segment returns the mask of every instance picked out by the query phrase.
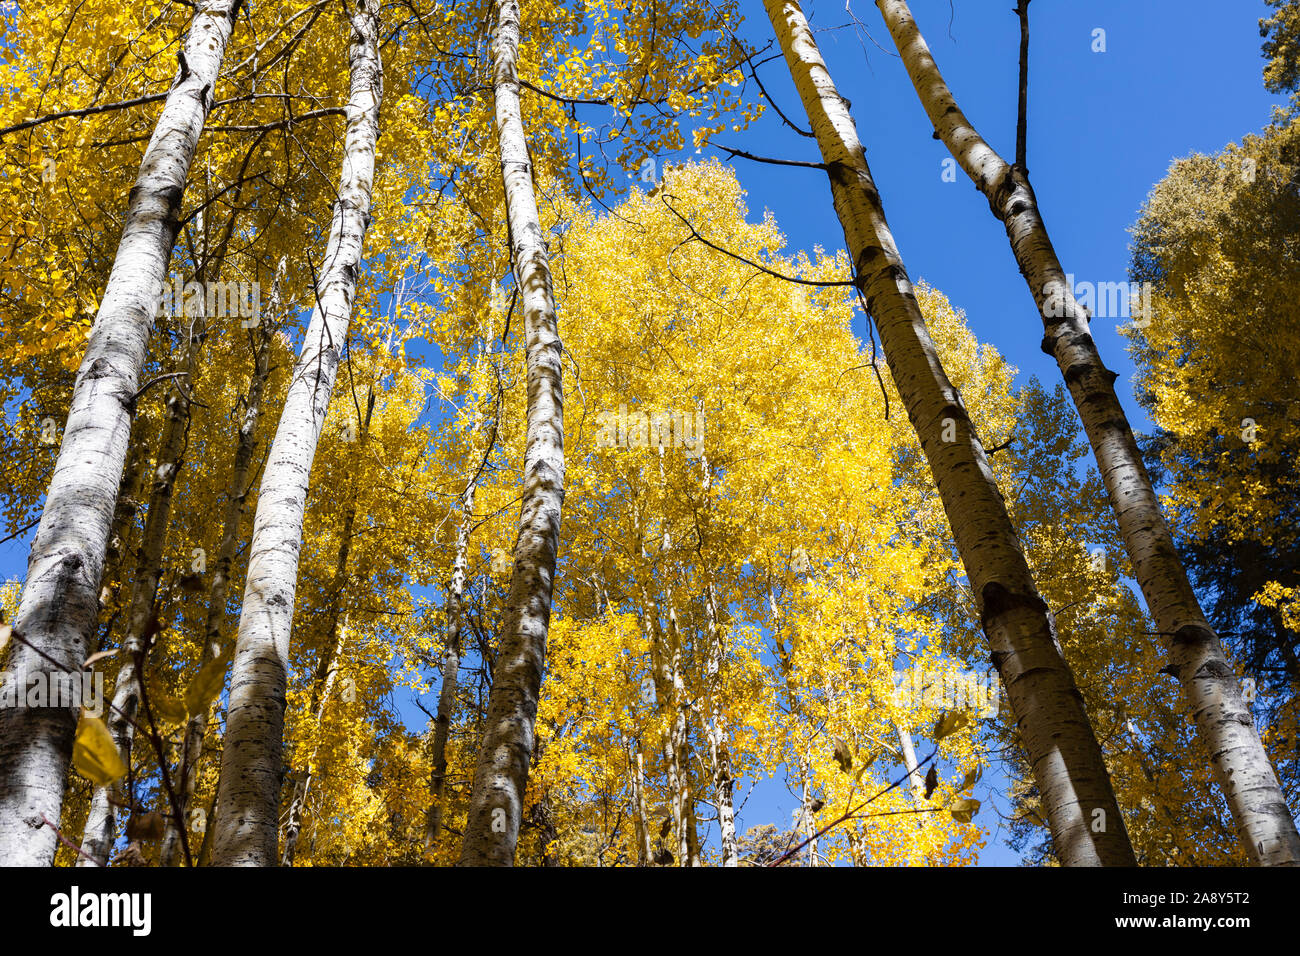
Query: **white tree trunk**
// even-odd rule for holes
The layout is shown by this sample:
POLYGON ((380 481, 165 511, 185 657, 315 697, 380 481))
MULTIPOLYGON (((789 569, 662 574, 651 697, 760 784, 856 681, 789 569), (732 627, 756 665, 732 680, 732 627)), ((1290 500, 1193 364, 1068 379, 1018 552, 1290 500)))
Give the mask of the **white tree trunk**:
MULTIPOLYGON (((163 280, 177 233, 186 178, 214 95, 218 73, 240 0, 197 0, 176 80, 168 94, 131 191, 121 239, 75 386, 61 447, 33 544, 15 630, 23 641, 15 640, 9 666, 21 680, 30 674, 80 670, 97 622, 97 594, 130 432, 133 407, 163 280)), ((78 711, 75 706, 0 709, 0 863, 7 865, 49 865, 53 860, 57 837, 50 825, 59 824, 78 711)))
MULTIPOLYGON (((706 737, 708 742, 715 804, 719 823, 719 842, 723 867, 737 867, 739 862, 734 803, 734 784, 726 729, 721 708, 721 672, 726 653, 725 637, 722 631, 716 593, 706 570, 704 601, 707 630, 707 645, 704 688, 705 700, 706 737)), ((707 456, 701 455, 703 493, 706 506, 711 508, 712 471, 707 456)))
POLYGON ((652 850, 650 838, 650 828, 644 790, 644 765, 639 739, 631 739, 626 743, 629 759, 629 777, 631 792, 638 866, 648 866, 652 858, 652 850))
POLYGON ((520 112, 517 61, 520 33, 518 0, 497 0, 498 22, 493 44, 495 112, 514 270, 525 322, 528 402, 521 519, 513 554, 514 563, 484 733, 478 756, 460 861, 461 865, 513 865, 533 743, 539 689, 543 674, 561 519, 564 475, 561 345, 558 333, 549 262, 533 188, 532 166, 520 112))
POLYGON ((232 669, 213 846, 214 865, 275 865, 277 858, 277 821, 281 779, 285 693, 298 564, 309 477, 348 332, 370 208, 382 86, 378 16, 374 1, 359 0, 350 8, 350 92, 342 167, 328 244, 317 288, 316 304, 291 381, 259 491, 238 637, 232 669))
POLYGON ((924 781, 919 769, 912 736, 905 726, 898 724, 896 729, 899 740, 904 763, 917 806, 923 806, 925 802, 925 788, 924 781))
POLYGON ((855 282, 878 329, 890 369, 933 474, 978 607, 993 661, 1005 684, 1041 794, 1059 859, 1066 865, 1134 865, 1134 858, 1104 762, 1072 675, 1062 655, 1047 608, 1036 589, 1023 552, 963 402, 943 370, 888 224, 846 101, 838 93, 819 53, 813 34, 796 0, 764 0, 828 169, 835 204, 855 268, 855 282), (944 441, 944 432, 955 432, 956 441, 944 441))
POLYGON ((476 474, 470 480, 462 494, 460 524, 458 529, 455 556, 447 603, 447 635, 443 658, 441 681, 430 759, 430 805, 426 829, 425 851, 433 851, 440 836, 445 809, 447 766, 446 750, 455 709, 465 612, 464 593, 470 535, 473 529, 473 513, 477 482, 476 474))
POLYGON ((956 160, 989 201, 991 211, 1004 224, 1014 255, 1044 322, 1043 351, 1056 359, 1083 423, 1111 501, 1136 578, 1161 633, 1169 639, 1171 662, 1189 698, 1198 730, 1212 755, 1216 776, 1235 819, 1239 837, 1255 861, 1264 865, 1300 865, 1300 838, 1232 668, 1191 587, 1126 416, 1113 388, 1116 375, 1105 367, 1089 330, 1087 312, 1078 304, 1049 237, 1026 170, 1010 165, 985 142, 956 104, 904 0, 876 0, 933 127, 956 160))

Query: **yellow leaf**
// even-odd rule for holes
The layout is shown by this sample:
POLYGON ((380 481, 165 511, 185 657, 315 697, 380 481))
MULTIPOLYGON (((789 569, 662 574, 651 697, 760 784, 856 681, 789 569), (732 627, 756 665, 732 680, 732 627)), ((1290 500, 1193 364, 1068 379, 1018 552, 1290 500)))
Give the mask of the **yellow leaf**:
POLYGON ((165 694, 154 692, 150 697, 149 702, 153 712, 164 724, 180 724, 185 722, 189 714, 187 703, 165 694))
POLYGON ((218 657, 203 665, 185 690, 185 705, 189 715, 197 715, 206 711, 207 706, 219 695, 224 684, 225 673, 236 647, 232 645, 218 657))
POLYGON ((83 710, 74 740, 73 765, 80 774, 97 785, 105 786, 123 777, 127 771, 111 734, 102 720, 88 715, 83 710))

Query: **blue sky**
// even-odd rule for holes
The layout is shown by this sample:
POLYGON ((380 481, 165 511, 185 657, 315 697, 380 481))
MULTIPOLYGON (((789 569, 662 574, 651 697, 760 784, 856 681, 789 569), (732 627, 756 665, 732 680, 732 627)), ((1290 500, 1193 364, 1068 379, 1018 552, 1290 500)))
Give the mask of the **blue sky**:
MULTIPOLYGON (((1060 259, 1078 281, 1119 282, 1127 279, 1130 227, 1147 195, 1174 159, 1196 152, 1214 152, 1267 124, 1274 106, 1285 102, 1263 89, 1258 20, 1268 9, 1261 0, 1073 0, 1034 0, 1031 15, 1028 163, 1033 184, 1060 259), (1095 29, 1105 30, 1106 52, 1093 52, 1095 29)), ((981 341, 992 343, 1021 370, 1021 382, 1035 374, 1050 387, 1060 377, 1054 362, 1040 351, 1041 323, 998 221, 963 172, 947 183, 940 177, 947 149, 937 140, 871 0, 853 0, 858 29, 840 3, 804 4, 829 69, 851 108, 901 253, 914 281, 924 279, 948 295, 981 341)), ((1011 0, 912 0, 912 10, 959 105, 989 143, 1007 158, 1014 159, 1019 31, 1011 0)), ((842 248, 843 237, 822 172, 776 167, 736 159, 735 164, 754 216, 771 209, 792 248, 842 248)), ((815 143, 792 132, 770 111, 752 129, 718 140, 760 155, 786 159, 819 160, 815 143)), ((1091 327, 1106 363, 1121 376, 1116 387, 1136 428, 1148 425, 1131 392, 1133 369, 1114 319, 1096 318, 1091 327)), ((776 780, 761 782, 740 815, 741 827, 766 822, 788 825, 798 800, 776 780)), ((787 115, 807 125, 783 61, 761 67, 764 84, 787 115)), ((975 791, 986 803, 978 819, 994 828, 1006 778, 995 769, 975 791)), ((772 38, 771 28, 754 3, 746 3, 746 38, 761 48, 772 38)), ((1016 865, 1020 857, 1004 844, 1005 833, 991 833, 981 865, 1016 865)))
MULTIPOLYGON (((1145 196, 1176 157, 1214 151, 1265 125, 1281 100, 1262 88, 1258 20, 1267 10, 1262 0, 1035 0, 1032 8, 1028 167, 1061 261, 1080 280, 1115 282, 1127 279, 1129 228, 1145 196), (1106 52, 1093 52, 1094 30, 1105 30, 1106 52)), ((819 44, 842 93, 848 97, 896 238, 913 280, 925 280, 947 294, 982 341, 994 344, 1021 370, 1022 382, 1032 373, 1050 385, 1059 377, 1053 362, 1040 352, 1041 325, 1007 245, 1003 229, 963 173, 952 183, 940 178, 947 150, 936 140, 871 0, 854 0, 861 27, 855 28, 841 3, 825 2, 805 6, 819 33, 819 44)), ((988 141, 1007 157, 1014 152, 1018 33, 1011 0, 960 0, 951 14, 948 0, 913 0, 914 13, 960 105, 988 141)), ((824 174, 817 171, 771 167, 736 159, 754 218, 771 209, 793 249, 838 248, 844 243, 824 174)), ((816 144, 793 134, 769 111, 752 129, 718 139, 760 155, 816 161, 816 144)), ((780 781, 762 782, 740 813, 741 828, 770 821, 787 827, 797 802, 780 781)), ((1129 388, 1133 369, 1113 320, 1097 319, 1092 326, 1104 359, 1121 375, 1117 388, 1136 426, 1146 424, 1129 388)), ((761 68, 764 82, 788 115, 806 122, 782 62, 778 59, 761 68)), ((0 546, 0 578, 23 577, 31 534, 0 546)), ((746 0, 746 39, 763 48, 773 36, 755 0, 746 0)), ((993 837, 980 862, 990 864, 1018 863, 1018 857, 993 837)), ((979 790, 1000 786, 1001 774, 990 774, 979 790)))
MULTIPOLYGON (((1080 280, 1117 282, 1127 279, 1129 228, 1153 184, 1162 178, 1172 160, 1196 152, 1213 152, 1268 123, 1273 106, 1284 102, 1263 89, 1258 20, 1268 9, 1261 0, 1036 0, 1030 6, 1031 24, 1028 161, 1034 186, 1062 264, 1080 280), (1093 30, 1106 30, 1106 53, 1092 53, 1093 30)), ((999 224, 981 195, 959 170, 956 183, 941 181, 942 161, 950 155, 936 139, 872 1, 853 0, 853 11, 866 28, 855 32, 841 2, 805 4, 836 85, 848 98, 896 239, 913 280, 924 279, 950 296, 981 340, 996 345, 1021 371, 1050 385, 1060 377, 1054 363, 1039 350, 1041 324, 999 224)), ((959 0, 951 14, 948 0, 912 0, 912 10, 959 104, 987 141, 1008 159, 1014 158, 1019 31, 1011 0, 959 0)), ((770 208, 793 248, 840 248, 844 243, 823 173, 774 167, 738 159, 734 161, 754 214, 770 208)), ((760 155, 792 159, 819 160, 814 142, 788 131, 770 111, 754 128, 721 140, 760 155)), ((1128 387, 1133 369, 1113 320, 1097 318, 1092 328, 1106 363, 1121 375, 1117 387, 1135 424, 1145 424, 1128 387)), ((763 81, 787 115, 806 121, 782 61, 761 67, 763 81)), ((761 47, 773 37, 757 3, 746 2, 748 40, 761 47)))

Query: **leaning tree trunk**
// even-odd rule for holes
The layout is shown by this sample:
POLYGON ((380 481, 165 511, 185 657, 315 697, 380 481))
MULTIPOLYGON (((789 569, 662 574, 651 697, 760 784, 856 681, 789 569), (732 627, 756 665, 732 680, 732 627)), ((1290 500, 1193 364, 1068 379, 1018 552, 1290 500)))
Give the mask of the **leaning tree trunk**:
MULTIPOLYGON (((161 287, 179 226, 185 182, 214 94, 218 72, 241 0, 198 0, 180 59, 180 71, 169 92, 131 190, 120 242, 75 386, 61 447, 29 558, 27 581, 14 627, 16 638, 9 665, 19 678, 80 670, 97 623, 97 595, 131 428, 132 413, 161 287)), ((53 862, 66 778, 78 716, 76 706, 0 709, 0 863, 7 865, 47 865, 53 862)))
POLYGON ((281 784, 283 729, 290 638, 306 499, 310 473, 348 333, 370 207, 382 85, 377 6, 358 0, 350 9, 350 92, 340 183, 314 309, 292 377, 259 490, 237 643, 233 662, 213 844, 214 865, 274 865, 277 860, 277 819, 281 784))
POLYGON ((528 402, 521 519, 513 554, 514 563, 483 737, 479 751, 459 864, 512 866, 520 827, 522 803, 528 775, 540 685, 543 674, 561 518, 564 474, 561 345, 558 333, 547 247, 543 237, 534 191, 531 161, 520 113, 517 62, 520 33, 518 0, 498 0, 498 22, 493 44, 495 106, 499 149, 516 283, 521 297, 525 324, 528 402))
POLYGON ((1048 817, 1058 858, 1065 865, 1134 865, 1134 857, 1101 752, 1073 678, 1061 652, 1047 606, 1038 593, 1017 536, 963 402, 943 370, 888 224, 846 101, 837 92, 797 0, 764 0, 828 169, 835 204, 854 266, 855 283, 879 332, 890 370, 933 474, 978 608, 993 660, 1007 689, 1048 817))
POLYGON ((1088 326, 1089 316, 1079 304, 1054 250, 1024 165, 1008 163, 984 141, 956 104, 904 0, 876 0, 933 127, 955 159, 989 201, 991 211, 1004 225, 1016 260, 1044 323, 1043 351, 1055 358, 1078 410, 1110 498, 1136 578, 1161 634, 1169 639, 1171 663, 1188 696, 1199 733, 1213 756, 1215 774, 1234 816, 1239 837, 1254 860, 1263 865, 1300 865, 1300 837, 1233 671, 1187 577, 1125 413, 1114 391, 1115 374, 1104 366, 1088 326))
MULTIPOLYGON (((339 547, 335 567, 328 592, 330 612, 330 640, 323 651, 314 678, 309 707, 315 718, 315 741, 305 767, 298 773, 285 825, 281 866, 293 867, 303 811, 315 773, 320 729, 347 637, 345 595, 348 585, 348 568, 357 513, 356 504, 358 489, 354 480, 349 497, 350 505, 344 516, 339 535, 339 547)), ((363 449, 369 436, 375 400, 375 393, 371 387, 358 439, 363 449)))
MULTIPOLYGON (((141 669, 151 649, 144 641, 151 631, 150 623, 158 612, 158 591, 164 568, 164 554, 176 482, 183 466, 190 421, 188 392, 177 385, 171 389, 166 402, 167 414, 155 464, 145 524, 134 571, 125 637, 121 644, 108 727, 125 766, 131 764, 136 719, 140 697, 141 669)), ((84 831, 78 866, 106 865, 117 834, 119 807, 115 798, 116 784, 94 787, 84 831)), ((193 326, 182 320, 186 343, 180 367, 181 377, 191 390, 194 386, 195 371, 205 332, 200 317, 193 326)))

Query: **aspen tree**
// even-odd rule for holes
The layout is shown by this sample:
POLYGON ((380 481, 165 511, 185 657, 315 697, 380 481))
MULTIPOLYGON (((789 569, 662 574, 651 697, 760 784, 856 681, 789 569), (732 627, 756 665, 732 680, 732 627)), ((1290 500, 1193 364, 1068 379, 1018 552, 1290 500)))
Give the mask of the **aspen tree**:
POLYGON ((1005 684, 1038 782, 1059 856, 1064 865, 1134 865, 1134 860, 1100 749, 1070 671, 1063 658, 1047 606, 1037 592, 1023 552, 963 402, 941 366, 889 227, 847 104, 837 92, 799 4, 793 0, 763 0, 828 169, 835 204, 854 266, 855 283, 880 334, 885 356, 939 490, 977 604, 993 660, 1005 684), (945 423, 956 440, 943 441, 945 423))
MULTIPOLYGON (((425 845, 426 857, 435 847, 441 833, 445 808, 447 773, 447 745, 456 704, 466 613, 464 594, 467 573, 470 539, 474 529, 474 508, 481 467, 475 459, 473 441, 470 442, 470 463, 474 469, 460 496, 460 517, 446 605, 446 634, 441 673, 441 683, 430 755, 430 802, 426 822, 425 845)), ((469 436, 475 437, 483 421, 478 398, 474 390, 475 383, 471 375, 469 395, 474 405, 469 427, 469 436)), ((492 313, 490 307, 487 335, 482 339, 476 371, 482 371, 485 366, 484 356, 493 337, 492 313)), ((486 465, 495 444, 498 422, 493 420, 482 462, 486 465)))
POLYGON ((256 508, 238 637, 233 660, 212 856, 215 865, 273 865, 277 860, 277 819, 281 782, 283 729, 290 637, 309 476, 349 330, 370 209, 383 82, 379 43, 379 12, 373 0, 357 0, 347 11, 351 34, 349 53, 350 88, 342 163, 327 248, 317 284, 315 304, 266 463, 256 508))
POLYGON ((425 848, 431 850, 439 839, 445 807, 447 771, 447 745, 455 707, 465 619, 464 593, 469 541, 472 532, 477 475, 471 477, 461 496, 461 519, 457 533, 456 548, 447 602, 447 633, 441 672, 441 682, 430 759, 430 804, 426 827, 425 848))
POLYGON ((1196 725, 1212 756, 1217 780, 1233 813, 1241 841, 1261 865, 1300 865, 1300 838, 1233 669, 1190 584, 1126 415, 1113 388, 1116 375, 1104 365, 1088 326, 1089 321, 1055 252, 1025 167, 1008 163, 984 141, 957 105, 934 60, 905 0, 876 0, 921 102, 940 139, 988 201, 992 214, 1004 224, 1011 248, 1044 323, 1043 351, 1056 359, 1097 460, 1136 578, 1160 632, 1166 639, 1173 671, 1185 689, 1196 725))
POLYGON ((544 662, 559 539, 564 479, 562 367, 548 251, 541 227, 533 183, 531 159, 520 112, 517 65, 520 36, 520 17, 518 0, 497 0, 497 28, 492 41, 493 81, 499 157, 506 200, 512 260, 525 324, 528 405, 523 501, 500 646, 473 783, 459 864, 511 866, 515 855, 530 760, 534 749, 534 726, 544 662))
MULTIPOLYGON (((98 589, 130 435, 132 414, 161 287, 178 230, 185 183, 215 92, 223 54, 241 6, 240 0, 197 0, 176 76, 151 137, 130 195, 120 242, 76 382, 59 455, 29 559, 27 582, 14 628, 24 641, 15 647, 9 666, 20 675, 48 675, 52 669, 80 671, 96 624, 98 589)), ((0 861, 7 865, 48 865, 54 857, 61 807, 78 714, 75 707, 0 708, 0 861)))

